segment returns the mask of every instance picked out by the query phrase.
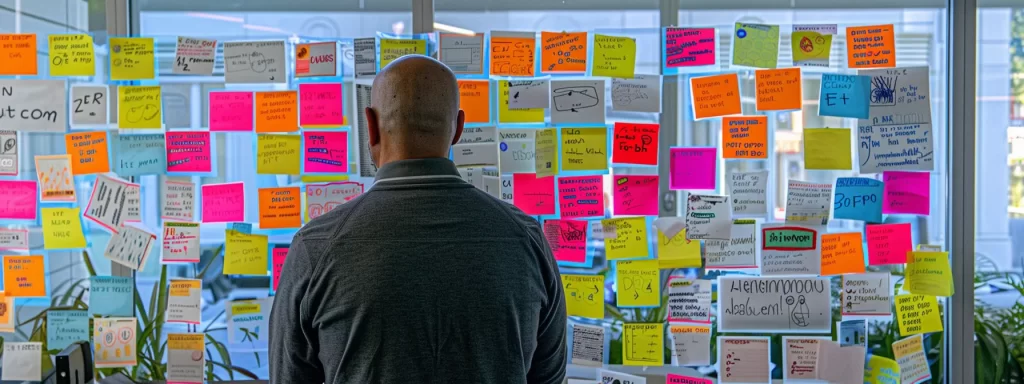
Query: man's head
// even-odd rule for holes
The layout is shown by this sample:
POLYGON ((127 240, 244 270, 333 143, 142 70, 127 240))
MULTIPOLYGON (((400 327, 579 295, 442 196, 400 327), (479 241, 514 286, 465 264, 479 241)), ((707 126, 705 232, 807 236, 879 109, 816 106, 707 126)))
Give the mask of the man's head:
POLYGON ((452 144, 457 142, 462 133, 465 119, 464 112, 459 109, 459 90, 457 81, 452 71, 443 64, 429 57, 420 55, 408 55, 400 58, 390 63, 379 72, 373 82, 371 104, 365 111, 367 120, 370 152, 375 165, 380 166, 396 160, 439 157, 447 157, 452 144))

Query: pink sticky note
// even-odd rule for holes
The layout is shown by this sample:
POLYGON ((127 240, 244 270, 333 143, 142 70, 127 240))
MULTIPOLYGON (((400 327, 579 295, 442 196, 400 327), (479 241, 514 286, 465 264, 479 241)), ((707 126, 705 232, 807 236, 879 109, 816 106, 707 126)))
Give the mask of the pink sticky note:
POLYGON ((869 257, 869 265, 903 264, 906 263, 907 253, 912 251, 911 223, 901 223, 899 224, 889 224, 867 225, 867 242, 869 257))
POLYGON ((210 133, 208 132, 166 132, 167 172, 212 172, 210 133))
POLYGON ((884 189, 883 198, 883 214, 905 214, 928 215, 930 211, 930 174, 926 172, 886 171, 883 174, 884 189))
POLYGON ((535 174, 529 173, 517 173, 513 175, 513 204, 518 207, 525 213, 529 215, 551 215, 555 213, 555 197, 554 176, 549 176, 537 178, 535 174))
POLYGON ((273 291, 277 291, 281 273, 288 252, 288 248, 279 248, 281 247, 272 249, 272 277, 273 291))
POLYGON ((34 181, 18 181, 6 180, 0 182, 0 219, 36 220, 38 192, 37 191, 37 183, 34 181))
POLYGON ((234 182, 236 183, 215 184, 203 185, 201 190, 202 204, 202 222, 206 223, 225 222, 242 222, 245 220, 244 191, 244 186, 243 182, 234 182))
POLYGON ((558 179, 560 217, 564 218, 604 217, 604 209, 603 177, 599 175, 592 176, 562 177, 558 179))
POLYGON ((304 173, 334 173, 343 174, 348 173, 348 132, 339 132, 307 131, 302 133, 304 138, 304 173))
POLYGON ((299 85, 300 105, 300 125, 304 127, 327 126, 340 126, 344 124, 343 110, 342 83, 303 83, 299 85))
POLYGON ((670 190, 714 190, 716 183, 717 148, 695 148, 673 147, 670 151, 670 190))
POLYGON ((614 202, 612 211, 613 215, 659 215, 658 208, 659 176, 655 175, 634 175, 630 176, 614 176, 614 202))
POLYGON ((587 222, 580 220, 548 220, 544 222, 544 232, 547 240, 552 249, 554 258, 558 262, 563 262, 577 264, 586 262, 586 236, 587 222))
POLYGON ((711 380, 702 378, 672 374, 668 374, 666 377, 666 384, 710 384, 714 383, 711 380))
POLYGON ((231 91, 223 92, 209 92, 209 130, 214 132, 219 131, 239 131, 252 132, 254 128, 254 118, 253 116, 254 104, 253 92, 231 91))
POLYGON ((716 33, 714 28, 667 28, 665 32, 665 48, 666 68, 713 65, 717 54, 715 38, 716 33))

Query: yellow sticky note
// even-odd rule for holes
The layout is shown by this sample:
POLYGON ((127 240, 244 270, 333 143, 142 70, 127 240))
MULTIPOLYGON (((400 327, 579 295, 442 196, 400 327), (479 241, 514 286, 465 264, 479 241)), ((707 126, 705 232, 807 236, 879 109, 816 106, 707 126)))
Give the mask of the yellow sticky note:
POLYGON ((48 36, 49 46, 49 76, 95 76, 95 53, 92 36, 86 34, 53 34, 48 36))
POLYGON ((301 159, 301 147, 302 137, 298 135, 282 135, 260 134, 257 139, 257 174, 275 174, 296 175, 301 173, 300 169, 301 159))
POLYGON ((500 123, 531 123, 544 121, 544 108, 519 109, 509 109, 508 105, 509 89, 509 82, 502 79, 499 83, 498 118, 500 123))
POLYGON ((594 319, 604 319, 604 277, 600 275, 592 275, 562 274, 561 278, 566 301, 567 312, 568 316, 577 316, 594 319))
POLYGON ((660 276, 658 260, 628 260, 616 262, 617 307, 656 307, 661 305, 660 276))
POLYGON ((898 383, 900 380, 900 368, 898 363, 894 360, 874 355, 871 354, 865 367, 864 384, 879 384, 898 383))
POLYGON ((649 244, 647 236, 646 221, 645 217, 629 217, 621 218, 605 219, 601 221, 602 226, 605 232, 605 237, 604 242, 607 260, 615 260, 637 258, 645 258, 649 256, 649 244), (614 237, 608 236, 608 232, 613 232, 616 234, 614 237))
POLYGON ((954 289, 952 274, 947 252, 926 252, 916 251, 908 253, 907 264, 903 286, 907 291, 916 294, 948 297, 953 295, 954 289))
POLYGON ((592 75, 632 79, 635 75, 636 49, 636 41, 632 38, 594 34, 594 47, 592 75))
MULTIPOLYGON (((177 350, 200 352, 199 357, 202 356, 201 351, 204 351, 205 341, 205 334, 201 333, 184 333, 176 334, 172 333, 167 335, 168 339, 168 349, 172 351, 177 350)), ((192 354, 193 359, 195 359, 196 354, 192 354)))
POLYGON ((162 109, 161 90, 160 86, 118 86, 118 128, 123 129, 160 129, 162 125, 162 109))
POLYGON ((896 312, 899 323, 900 334, 904 336, 943 331, 943 326, 939 312, 940 310, 935 296, 930 296, 913 294, 895 295, 895 304, 896 312))
POLYGON ((426 55, 426 41, 419 39, 386 39, 382 38, 380 41, 380 67, 384 68, 393 61, 403 56, 413 54, 426 55))
POLYGON ((304 183, 320 183, 341 181, 345 181, 349 180, 348 175, 303 175, 300 180, 304 183))
POLYGON ((42 222, 42 227, 44 238, 44 249, 79 249, 87 246, 85 237, 82 230, 80 208, 41 208, 42 222))
POLYGON ((658 235, 657 257, 660 269, 668 269, 693 267, 697 268, 701 267, 701 244, 700 240, 690 240, 686 239, 686 230, 683 229, 670 239, 665 236, 660 230, 657 231, 658 235))
POLYGON ((267 236, 247 234, 232 230, 226 230, 226 240, 223 273, 229 275, 258 275, 263 276, 267 274, 269 245, 267 236))
POLYGON ((623 354, 623 365, 632 366, 659 366, 663 365, 664 359, 664 323, 624 323, 622 332, 623 338, 623 344, 622 348, 623 354))
POLYGON ((806 169, 829 170, 852 170, 851 129, 839 128, 810 128, 804 130, 804 153, 806 169))
POLYGON ((154 39, 150 37, 129 37, 115 38, 109 38, 110 51, 109 60, 110 58, 111 80, 146 80, 155 78, 155 66, 154 39))
POLYGON ((608 144, 607 139, 608 129, 604 127, 597 127, 593 128, 561 128, 561 170, 566 171, 576 171, 597 170, 604 171, 608 169, 608 144))
POLYGON ((257 314, 261 313, 261 306, 259 302, 255 300, 242 300, 242 301, 231 302, 231 316, 235 316, 253 314, 257 314))
POLYGON ((538 177, 544 177, 558 174, 557 132, 555 128, 547 128, 536 132, 535 139, 535 172, 538 177))

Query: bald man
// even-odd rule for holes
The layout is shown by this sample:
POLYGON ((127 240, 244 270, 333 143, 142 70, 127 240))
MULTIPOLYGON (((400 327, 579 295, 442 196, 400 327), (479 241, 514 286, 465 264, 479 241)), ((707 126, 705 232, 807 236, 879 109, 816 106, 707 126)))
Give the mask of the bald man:
POLYGON ((456 384, 505 383, 563 383, 566 360, 566 309, 558 270, 537 220, 465 182, 447 155, 463 131, 465 115, 459 108, 459 88, 454 74, 444 65, 426 56, 405 56, 384 67, 373 82, 371 106, 365 110, 372 161, 379 168, 374 185, 364 194, 310 222, 294 236, 282 273, 270 320, 270 383, 433 383, 456 384))

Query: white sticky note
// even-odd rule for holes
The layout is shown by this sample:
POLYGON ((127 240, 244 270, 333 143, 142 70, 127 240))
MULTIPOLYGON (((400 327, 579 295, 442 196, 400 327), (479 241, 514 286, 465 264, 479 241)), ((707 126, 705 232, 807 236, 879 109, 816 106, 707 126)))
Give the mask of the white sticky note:
POLYGON ((483 74, 484 34, 479 34, 469 35, 441 33, 439 37, 440 45, 440 49, 439 60, 446 65, 456 74, 483 74))
POLYGON ((618 111, 661 113, 661 75, 652 75, 636 74, 634 79, 612 78, 612 86, 611 90, 613 110, 618 111))
POLYGON ((179 36, 177 42, 175 60, 172 70, 174 74, 197 75, 212 75, 215 60, 217 43, 216 40, 200 38, 179 36))
POLYGON ((727 176, 729 189, 728 193, 733 202, 732 207, 734 216, 745 217, 764 217, 768 215, 767 202, 767 194, 768 170, 763 171, 745 172, 729 172, 727 176))
POLYGON ((65 80, 17 80, 5 79, 0 81, 0 105, 3 109, 0 113, 0 120, 5 128, 26 132, 65 132, 67 121, 67 95, 65 80))
POLYGON ((853 364, 850 362, 862 362, 865 360, 866 350, 864 346, 848 346, 844 347, 830 340, 821 340, 817 356, 817 367, 818 379, 831 383, 862 383, 864 379, 864 370, 863 363, 859 364, 853 364))
POLYGON ((730 240, 704 240, 704 248, 705 268, 709 270, 722 269, 750 269, 757 268, 757 248, 759 244, 757 236, 757 224, 752 220, 738 220, 733 222, 730 240))
POLYGON ((4 344, 4 350, 2 362, 2 380, 7 381, 29 381, 38 382, 42 377, 41 367, 42 351, 42 342, 8 342, 4 344))
POLYGON ((498 165, 498 148, 497 143, 493 142, 487 142, 467 144, 457 144, 452 146, 453 160, 456 166, 487 165, 498 165))
POLYGON ((576 123, 586 123, 605 124, 605 79, 598 80, 577 80, 551 81, 551 120, 552 124, 576 123))
POLYGON ((193 333, 175 334, 168 334, 167 355, 167 381, 175 383, 203 383, 205 372, 205 358, 204 353, 205 337, 204 333, 193 333))
POLYGON ((578 324, 572 324, 571 343, 572 349, 571 358, 572 364, 601 367, 605 361, 605 331, 603 327, 578 324))
POLYGON ((828 224, 831 210, 833 185, 829 183, 814 183, 790 179, 788 183, 786 210, 786 223, 791 224, 815 226, 823 226, 828 224))
POLYGON ((731 219, 732 208, 729 196, 690 194, 687 199, 686 227, 687 231, 686 236, 688 240, 705 240, 709 239, 726 240, 731 239, 732 217, 731 219))
POLYGON ((876 273, 852 274, 842 275, 842 291, 841 296, 843 316, 890 316, 892 305, 892 286, 890 282, 890 274, 886 272, 876 273))
POLYGON ((499 141, 499 170, 502 174, 515 173, 535 173, 535 160, 536 150, 535 139, 536 129, 498 129, 499 141))
POLYGON ((108 93, 109 87, 105 85, 72 85, 71 90, 71 119, 70 124, 73 126, 83 126, 108 125, 108 118, 109 102, 108 93))
POLYGON ((671 325, 670 332, 672 343, 672 364, 676 366, 703 366, 710 365, 710 343, 711 337, 710 328, 706 327, 687 325, 683 326, 679 325, 671 325))
POLYGON ((191 221, 194 219, 195 183, 176 181, 166 181, 161 187, 163 197, 161 214, 163 219, 186 221, 191 221))
POLYGON ((673 322, 710 324, 711 320, 712 280, 690 279, 674 276, 669 279, 668 290, 668 321, 673 322))
POLYGON ((246 41, 244 42, 224 42, 223 47, 223 53, 225 65, 225 82, 230 84, 235 83, 285 83, 287 79, 285 68, 285 46, 284 41, 246 41))
POLYGON ((508 109, 549 108, 549 79, 534 79, 532 80, 517 80, 509 81, 508 109))
POLYGON ((128 267, 137 271, 142 271, 151 249, 152 243, 157 236, 134 226, 121 226, 117 234, 112 235, 104 251, 104 256, 110 260, 128 267))
POLYGON ((497 142, 497 129, 494 127, 465 127, 459 141, 455 144, 465 144, 489 142, 497 142))

